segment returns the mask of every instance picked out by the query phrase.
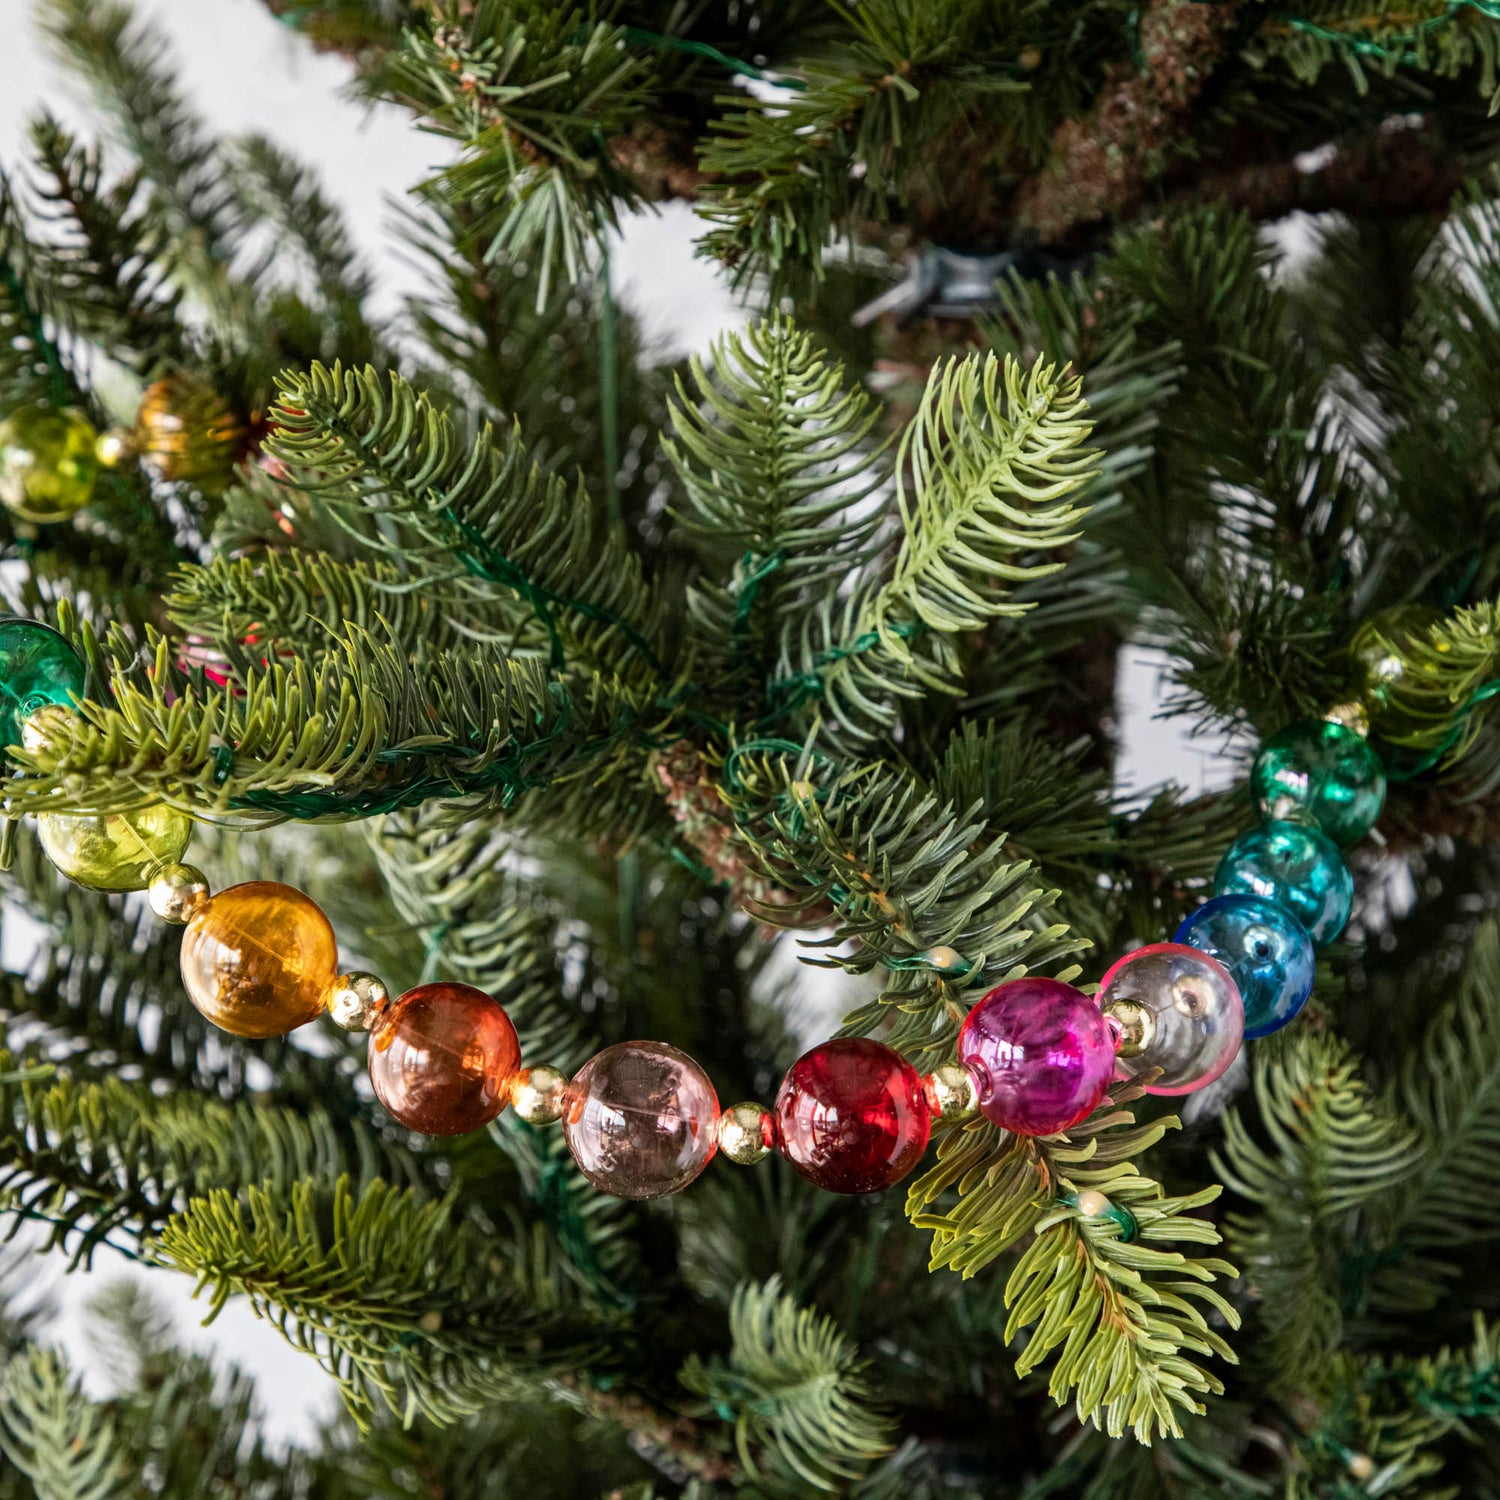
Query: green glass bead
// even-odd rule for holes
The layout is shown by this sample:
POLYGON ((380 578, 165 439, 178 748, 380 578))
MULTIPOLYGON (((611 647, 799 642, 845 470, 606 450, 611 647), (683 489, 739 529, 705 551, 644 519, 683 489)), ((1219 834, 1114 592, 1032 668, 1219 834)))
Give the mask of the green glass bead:
POLYGON ((0 503, 16 517, 41 524, 66 519, 89 503, 100 468, 96 453, 97 432, 81 411, 29 405, 18 410, 0 424, 0 503))
POLYGON ((0 748, 21 744, 21 724, 27 716, 45 705, 56 704, 71 707, 83 697, 86 675, 83 661, 65 637, 48 626, 25 619, 0 620, 0 748))
POLYGON ((61 873, 83 886, 104 891, 131 891, 145 889, 159 868, 180 861, 191 835, 191 818, 178 810, 161 804, 124 814, 88 817, 44 812, 37 817, 38 832, 47 857, 61 873))
POLYGON ((1298 917, 1315 943, 1328 943, 1341 931, 1349 917, 1353 896, 1353 876, 1335 844, 1315 827, 1304 823, 1272 822, 1239 837, 1229 849, 1217 869, 1215 895, 1242 894, 1260 896, 1279 902, 1298 917))
POLYGON ((1337 722, 1307 719, 1288 726, 1263 743, 1252 772, 1252 788, 1263 817, 1272 821, 1312 821, 1338 846, 1350 845, 1365 835, 1374 824, 1384 803, 1386 779, 1379 757, 1361 736, 1337 722))

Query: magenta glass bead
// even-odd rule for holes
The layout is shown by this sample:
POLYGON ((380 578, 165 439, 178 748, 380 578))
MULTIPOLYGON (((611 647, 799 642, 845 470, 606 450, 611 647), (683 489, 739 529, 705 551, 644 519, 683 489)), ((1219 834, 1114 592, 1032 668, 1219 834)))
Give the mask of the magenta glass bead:
POLYGON ((567 1144, 582 1171, 596 1187, 614 1196, 639 1200, 679 1192, 697 1177, 716 1151, 719 1105, 715 1089, 701 1067, 683 1052, 659 1042, 631 1041, 608 1047, 585 1064, 571 1082, 563 1123, 567 1144))
POLYGON ((993 1122, 1017 1134, 1040 1136, 1063 1131, 1087 1117, 1104 1097, 1114 1072, 1115 1050, 1111 1029, 1096 1003, 1070 985, 1052 979, 1029 977, 1004 983, 985 995, 970 1012, 959 1032, 957 1053, 976 1078, 980 1111, 993 1122))
POLYGON ((1202 950, 1175 942, 1145 946, 1124 956, 1106 973, 1100 985, 1099 1004, 1107 1019, 1116 1015, 1127 1033, 1127 1045, 1117 1057, 1117 1072, 1121 1078, 1133 1078, 1151 1069, 1161 1072, 1146 1088, 1147 1094, 1178 1095, 1198 1090, 1220 1077, 1239 1052, 1244 1029, 1244 1006, 1237 986, 1226 967, 1202 950))
POLYGON ((891 1186, 909 1173, 920 1159, 929 1141, 931 1118, 922 1078, 900 1053, 873 1040, 841 1037, 815 1047, 794 1063, 780 1086, 774 1109, 776 1146, 799 1173, 826 1191, 849 1194, 869 1193, 891 1186))

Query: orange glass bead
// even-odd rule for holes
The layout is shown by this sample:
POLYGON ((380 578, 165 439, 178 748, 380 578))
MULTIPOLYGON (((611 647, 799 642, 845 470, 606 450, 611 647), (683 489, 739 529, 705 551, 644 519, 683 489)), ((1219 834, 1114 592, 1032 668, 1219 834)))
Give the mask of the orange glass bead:
POLYGON ((499 1001, 475 987, 451 981, 420 985, 404 994, 381 1014, 370 1034, 368 1071, 377 1098, 391 1116, 406 1127, 430 1135, 456 1135, 476 1130, 498 1116, 507 1102, 521 1062, 516 1030, 499 1001))
POLYGON ((321 1013, 325 991, 337 975, 337 942, 327 917, 307 895, 289 886, 266 880, 235 885, 216 895, 198 909, 185 927, 181 950, 182 978, 190 1000, 211 1022, 234 1035, 258 1039, 282 1035, 315 1019, 321 1013))

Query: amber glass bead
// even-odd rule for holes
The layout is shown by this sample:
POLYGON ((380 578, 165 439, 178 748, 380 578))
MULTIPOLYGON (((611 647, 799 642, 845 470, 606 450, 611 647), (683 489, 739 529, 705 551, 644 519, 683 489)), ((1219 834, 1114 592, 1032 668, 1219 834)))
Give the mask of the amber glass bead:
POLYGON ((184 931, 181 952, 182 977, 190 1000, 210 1021, 237 1036, 263 1038, 282 1035, 315 1019, 322 1012, 325 993, 337 974, 337 949, 332 927, 319 907, 302 892, 277 882, 256 881, 233 886, 214 896, 194 914, 184 931))
POLYGON ((798 1059, 782 1082, 775 1105, 777 1145, 799 1173, 827 1191, 851 1194, 874 1192, 897 1183, 915 1167, 929 1142, 931 1114, 921 1077, 900 1053, 871 1039, 845 1038, 822 1043, 798 1059))
POLYGON ((47 857, 61 873, 82 886, 103 891, 133 891, 145 889, 159 870, 180 860, 188 844, 192 826, 189 816, 162 803, 127 813, 99 816, 42 813, 36 818, 39 837, 47 857))
POLYGON ((700 1066, 682 1051, 660 1042, 632 1041, 608 1047, 586 1063, 572 1081, 563 1122, 568 1146, 582 1171, 596 1187, 615 1196, 634 1199, 655 1198, 682 1190, 700 1174, 716 1150, 719 1103, 714 1087, 700 1066))
POLYGON ((521 1059, 516 1030, 500 1003, 483 990, 454 981, 423 984, 405 993, 377 1019, 369 1037, 368 1072, 378 1100, 393 1118, 411 1129, 433 1136, 458 1135, 478 1129, 497 1117, 508 1102, 521 1059))
POLYGON ((49 523, 66 519, 89 503, 100 467, 95 452, 97 434, 85 415, 77 410, 34 405, 20 408, 0 424, 0 504, 20 519, 36 523, 49 523))

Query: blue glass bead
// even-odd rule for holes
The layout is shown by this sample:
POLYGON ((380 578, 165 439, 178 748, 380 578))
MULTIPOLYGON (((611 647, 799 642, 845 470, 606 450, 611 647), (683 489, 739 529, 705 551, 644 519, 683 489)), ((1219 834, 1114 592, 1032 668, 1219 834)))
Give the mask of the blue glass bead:
POLYGON ((1353 895, 1353 877, 1335 844, 1311 825, 1274 821, 1239 837, 1226 853, 1215 876, 1216 895, 1242 894, 1264 897, 1282 904, 1298 916, 1316 944, 1329 943, 1342 929, 1349 917, 1353 895))
POLYGON ((1269 820, 1312 821, 1340 847, 1356 842, 1375 824, 1384 802, 1387 781, 1378 755, 1359 734, 1337 722, 1309 720, 1291 724, 1264 742, 1252 770, 1252 787, 1263 817, 1269 820))
POLYGON ((55 704, 71 707, 83 697, 86 678, 84 663, 67 639, 49 626, 26 619, 0 619, 0 749, 21 743, 21 724, 29 714, 46 705, 55 704))
POLYGON ((1266 1035, 1286 1025, 1300 1010, 1311 993, 1316 965, 1310 935, 1294 913, 1277 902, 1259 896, 1227 895, 1213 898, 1184 919, 1173 941, 1205 950, 1227 968, 1242 994, 1245 1019, 1244 1036, 1249 1039, 1266 1035))

